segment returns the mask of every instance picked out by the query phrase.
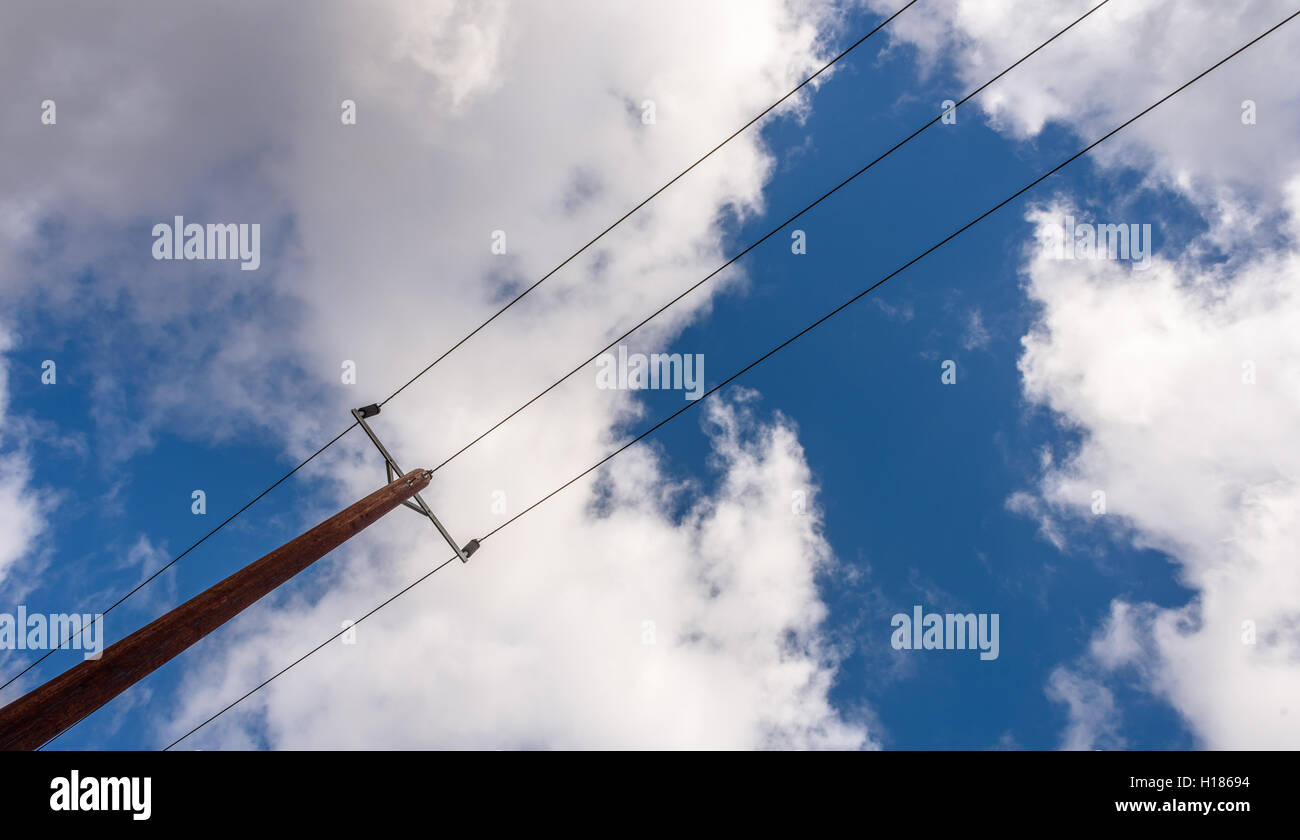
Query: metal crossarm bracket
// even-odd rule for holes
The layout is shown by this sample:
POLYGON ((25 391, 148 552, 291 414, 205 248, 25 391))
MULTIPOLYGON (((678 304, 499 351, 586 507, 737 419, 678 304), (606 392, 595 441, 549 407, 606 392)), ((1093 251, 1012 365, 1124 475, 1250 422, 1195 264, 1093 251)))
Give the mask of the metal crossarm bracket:
MULTIPOLYGON (((396 478, 405 474, 367 423, 365 419, 380 414, 380 408, 377 403, 352 410, 353 416, 384 458, 387 479, 390 483, 396 478)), ((476 538, 461 548, 431 510, 420 494, 413 495, 414 503, 407 501, 402 504, 428 518, 464 563, 468 562, 470 556, 479 548, 479 542, 476 538)))

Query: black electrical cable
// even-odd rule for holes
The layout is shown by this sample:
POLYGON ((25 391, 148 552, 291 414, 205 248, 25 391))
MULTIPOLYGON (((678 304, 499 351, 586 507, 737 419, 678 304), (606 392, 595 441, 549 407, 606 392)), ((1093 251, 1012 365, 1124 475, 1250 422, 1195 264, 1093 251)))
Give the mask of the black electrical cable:
MULTIPOLYGON (((892 278, 999 210, 1181 92, 1300 15, 1298 10, 1279 22, 1074 154, 939 241, 728 377, 704 393, 699 400, 691 401, 515 515, 480 539, 484 540, 500 531, 680 415, 689 410, 739 377, 862 298, 892 278)), ((296 660, 168 745, 165 749, 169 750, 340 636, 346 630, 340 630, 296 660)), ((365 614, 357 623, 372 615, 424 581, 457 558, 453 557, 428 572, 365 614)))
MULTIPOLYGON (((911 0, 867 33, 845 48, 805 79, 632 208, 493 314, 381 402, 381 407, 408 387, 511 307, 699 165, 794 95, 878 32, 919 0, 911 0)), ((36 659, 0 686, 3 690, 102 619, 106 615, 203 543, 359 425, 354 422, 336 436, 171 560, 153 573, 87 624, 36 659)))
POLYGON ((755 117, 638 204, 506 304, 489 318, 458 341, 417 374, 379 403, 380 407, 399 394, 502 314, 599 240, 729 142, 768 114, 873 35, 880 31, 894 19, 918 0, 911 0, 839 54, 830 61, 755 117))
POLYGON ((850 175, 730 258, 707 275, 683 291, 579 364, 432 468, 436 472, 464 453, 605 353, 772 237, 937 123, 947 114, 964 104, 1108 3, 1111 0, 1103 0, 1031 51, 963 97, 952 106, 939 114, 850 175))

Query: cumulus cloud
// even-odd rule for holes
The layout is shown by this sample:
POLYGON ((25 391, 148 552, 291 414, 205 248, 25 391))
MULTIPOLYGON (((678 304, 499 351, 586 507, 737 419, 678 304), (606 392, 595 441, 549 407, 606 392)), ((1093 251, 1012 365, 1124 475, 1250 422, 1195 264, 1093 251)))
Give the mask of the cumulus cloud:
POLYGON ((1057 667, 1050 675, 1046 689, 1049 698, 1066 706, 1069 719, 1061 744, 1062 749, 1071 750, 1117 749, 1124 747, 1124 741, 1118 734, 1118 712, 1112 692, 1102 683, 1092 680, 1064 667, 1057 667))
MULTIPOLYGON (((1084 433, 1077 451, 1044 474, 1040 492, 1055 510, 1087 516, 1094 490, 1106 492, 1107 512, 1136 546, 1164 551, 1181 561, 1181 580, 1199 596, 1180 609, 1119 609, 1099 633, 1094 652, 1103 663, 1117 667, 1139 662, 1138 639, 1151 688, 1169 697, 1209 745, 1247 747, 1300 745, 1300 725, 1292 707, 1300 687, 1300 614, 1291 595, 1300 584, 1294 549, 1300 536, 1300 452, 1293 435, 1300 418, 1300 340, 1293 329, 1300 312, 1294 279, 1300 275, 1300 255, 1287 251, 1264 256, 1225 279, 1205 267, 1162 260, 1142 275, 1109 261, 1070 267, 1041 255, 1029 263, 1027 291, 1043 308, 1042 320, 1028 337, 1020 364, 1027 397, 1052 409, 1084 433), (1243 643, 1243 621, 1258 628, 1257 640, 1243 643)), ((1040 224, 1052 224, 1059 210, 1036 215, 1040 224)))
MULTIPOLYGON (((1013 496, 1008 506, 1038 519, 1047 538, 1064 550, 1067 524, 1087 535, 1085 520, 1105 522, 1113 535, 1172 555, 1194 599, 1177 609, 1118 600, 1087 651, 1086 671, 1134 670, 1148 689, 1168 699, 1210 747, 1297 747, 1300 733, 1294 698, 1300 695, 1300 615, 1290 594, 1298 590, 1295 547, 1300 541, 1300 450, 1293 433, 1300 418, 1300 341, 1297 337, 1300 215, 1299 91, 1275 72, 1294 54, 1297 32, 1293 23, 1118 136, 1095 157, 1106 168, 1136 167, 1146 173, 1145 187, 1179 194, 1201 213, 1204 230, 1161 254, 1151 271, 1135 272, 1115 262, 1067 262, 1034 249, 1024 260, 1025 292, 1039 313, 1019 363, 1027 400, 1048 408, 1081 439, 1077 449, 1045 460, 1038 492, 1013 496), (1107 516, 1093 516, 1094 491, 1106 493, 1107 516)), ((1110 4, 1033 60, 1032 72, 1010 76, 976 103, 993 125, 1014 138, 1029 139, 1056 123, 1092 140, 1294 11, 1280 0, 1237 3, 1136 1, 1110 4)), ((979 83, 1092 2, 1044 5, 1030 2, 940 4, 900 23, 897 31, 932 68, 945 60, 964 84, 979 83)), ((1085 747, 1099 728, 1091 706, 1113 707, 1106 687, 1069 669, 1052 674, 1048 694, 1066 705, 1073 719, 1064 743, 1085 747)), ((1041 237, 1087 199, 1040 204, 1027 216, 1041 237)))
MULTIPOLYGON (((12 306, 38 307, 63 329, 93 329, 103 349, 95 398, 99 457, 127 461, 164 430, 203 443, 226 438, 274 440, 300 458, 347 424, 347 408, 381 399, 513 295, 816 67, 827 10, 805 2, 574 4, 561 17, 537 3, 444 3, 324 4, 305 17, 295 4, 249 4, 237 14, 168 6, 166 15, 51 3, 3 28, 6 106, 18 113, 34 97, 58 100, 58 126, 5 122, 5 148, 23 149, 23 167, 0 166, 0 261, 25 279, 4 291, 12 306), (150 227, 179 213, 194 221, 261 222, 263 258, 259 272, 149 259, 150 227), (55 14, 64 49, 46 53, 34 45, 55 14), (357 125, 340 123, 342 100, 356 102, 357 125), (355 363, 357 385, 341 384, 343 363, 355 363), (493 232, 505 233, 506 254, 492 253, 493 232), (641 120, 647 100, 656 106, 653 125, 641 120)), ((597 484, 581 483, 487 543, 469 566, 452 568, 360 628, 356 647, 336 647, 267 690, 246 726, 218 728, 220 744, 243 744, 263 732, 272 745, 640 744, 864 746, 868 734, 828 705, 836 663, 818 634, 824 611, 814 580, 827 555, 815 515, 791 516, 791 486, 810 484, 790 425, 751 418, 736 406, 710 414, 716 489, 696 488, 684 520, 668 504, 681 489, 651 448, 627 452, 597 484), (656 644, 641 644, 645 620, 654 622, 656 644)), ((757 134, 745 134, 385 407, 378 429, 404 466, 431 465, 721 262, 722 219, 758 211, 773 162, 757 134)), ((329 578, 328 592, 300 591, 246 614, 241 632, 207 641, 183 707, 159 718, 166 733, 209 713, 442 558, 427 523, 399 516, 316 573, 329 578)), ((483 533, 603 455, 645 411, 638 401, 579 376, 439 473, 426 496, 461 540, 483 533)), ((350 439, 304 472, 332 490, 313 513, 363 493, 383 474, 367 443, 350 439)), ((637 335, 634 349, 661 350, 739 275, 733 270, 637 335)))
POLYGON ((984 323, 983 316, 979 309, 975 309, 969 314, 965 331, 962 340, 963 349, 970 350, 983 349, 987 347, 991 340, 990 332, 984 323))
MULTIPOLYGON (((585 493, 558 497, 549 517, 494 538, 470 565, 450 567, 356 629, 355 645, 336 642, 194 742, 226 742, 251 719, 265 718, 265 737, 278 746, 406 747, 434 745, 532 747, 642 746, 793 747, 859 747, 869 744, 864 725, 845 721, 826 701, 836 657, 822 638, 816 575, 830 559, 815 508, 796 514, 792 494, 813 488, 794 430, 783 419, 761 422, 743 402, 709 406, 707 424, 717 488, 698 496, 664 474, 654 452, 636 449, 604 475, 597 514, 585 493), (676 512, 685 493, 692 498, 685 512, 676 512)), ((322 626, 338 630, 359 604, 376 601, 397 586, 388 578, 362 587, 337 588, 311 608, 261 614, 241 628, 245 640, 192 677, 198 693, 183 706, 174 727, 210 714, 213 694, 232 696, 290 651, 319 641, 322 626)))
MULTIPOLYGON (((1293 12, 1286 0, 1247 0, 1229 5, 1209 0, 1114 0, 1026 63, 1023 72, 1009 74, 970 103, 1009 135, 1022 139, 1035 138, 1049 123, 1064 125, 1093 140, 1293 12)), ((1150 167, 1157 178, 1180 185, 1214 203, 1230 183, 1256 197, 1278 197, 1275 173, 1294 165, 1296 128, 1300 128, 1300 91, 1282 82, 1274 70, 1294 54, 1294 34, 1284 28, 1195 85, 1192 93, 1148 115, 1096 151, 1095 157, 1107 163, 1150 167), (1256 103, 1257 125, 1244 125, 1241 118, 1245 99, 1256 103)), ((947 63, 968 91, 991 77, 1098 2, 1089 0, 1044 4, 1028 0, 993 3, 920 4, 891 28, 895 38, 915 47, 924 62, 947 63)), ((870 0, 871 7, 881 11, 890 5, 888 0, 870 0)))
POLYGON ((8 401, 9 360, 5 355, 12 347, 13 337, 0 326, 0 584, 20 598, 31 587, 32 583, 12 579, 13 573, 25 559, 29 559, 37 538, 45 526, 44 503, 38 490, 34 487, 30 458, 25 450, 26 440, 19 432, 21 425, 10 411, 8 401))

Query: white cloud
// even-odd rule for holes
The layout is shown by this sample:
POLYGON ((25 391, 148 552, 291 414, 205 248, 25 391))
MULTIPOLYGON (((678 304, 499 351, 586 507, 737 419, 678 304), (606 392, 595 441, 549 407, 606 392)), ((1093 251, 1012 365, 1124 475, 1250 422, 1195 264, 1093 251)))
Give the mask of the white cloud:
MULTIPOLYGON (((129 588, 134 588, 168 564, 174 555, 165 544, 156 544, 145 534, 139 534, 119 563, 119 567, 135 570, 136 579, 129 588)), ((178 603, 178 595, 173 566, 151 582, 150 586, 140 590, 133 598, 137 607, 155 615, 161 615, 178 603)), ((121 596, 117 593, 104 593, 114 600, 121 596)))
MULTIPOLYGON (((868 743, 864 726, 844 721, 825 699, 835 664, 819 630, 825 609, 818 600, 814 575, 830 558, 817 515, 794 515, 791 492, 810 488, 810 476, 792 428, 782 422, 761 425, 741 404, 710 405, 709 429, 719 487, 698 500, 679 518, 672 513, 683 491, 664 475, 652 450, 631 450, 603 479, 603 513, 593 514, 590 496, 581 492, 558 496, 546 517, 523 521, 491 540, 468 566, 453 565, 357 628, 357 644, 334 643, 191 743, 232 743, 226 728, 241 726, 249 713, 266 714, 267 737, 278 746, 405 747, 434 745, 532 747, 642 746, 795 747, 860 747, 868 743)), ((314 607, 256 614, 242 625, 243 640, 192 677, 198 692, 183 706, 174 727, 206 717, 218 697, 235 697, 293 650, 304 650, 357 614, 356 605, 375 603, 397 587, 398 574, 334 589, 314 607)))
MULTIPOLYGON (((1038 255, 1028 265, 1028 293, 1043 308, 1042 320, 1026 340, 1021 365, 1027 397, 1052 409, 1085 434, 1078 450, 1045 474, 1041 493, 1059 511, 1086 516, 1093 489, 1106 491, 1109 513, 1130 530, 1134 544, 1167 552, 1180 560, 1183 580, 1198 596, 1183 608, 1117 609, 1093 648, 1098 660, 1112 667, 1138 663, 1151 689, 1167 697, 1211 747, 1282 747, 1300 745, 1300 722, 1293 707, 1300 690, 1300 614, 1291 595, 1300 585, 1294 548, 1300 541, 1300 453, 1293 434, 1300 420, 1300 341, 1294 328, 1300 307, 1294 279, 1300 275, 1300 255, 1287 251, 1262 255, 1228 275, 1196 264, 1159 259, 1151 271, 1136 274, 1114 263, 1066 264, 1038 255), (1242 622, 1250 620, 1260 629, 1256 645, 1242 644, 1242 622), (1142 640, 1142 656, 1134 653, 1135 638, 1142 640)), ((1041 226, 1060 218, 1057 208, 1034 216, 1041 226)))
MULTIPOLYGON (((1116 600, 1088 655, 1101 671, 1132 667, 1182 714, 1201 741, 1212 748, 1300 746, 1300 645, 1296 551, 1300 541, 1300 448, 1294 434, 1300 419, 1300 297, 1297 293, 1300 192, 1300 90, 1276 69, 1291 64, 1300 24, 1292 23, 1114 138, 1093 156, 1105 166, 1134 166, 1147 173, 1147 185, 1182 193, 1202 213, 1209 228, 1180 252, 1159 253, 1153 270, 1134 274, 1114 263, 1054 261, 1037 252, 1025 259, 1026 292, 1041 314, 1019 361, 1026 395, 1081 436, 1080 448, 1045 464, 1038 498, 1020 494, 1008 504, 1039 518, 1046 536, 1062 548, 1064 522, 1097 521, 1090 510, 1093 490, 1106 492, 1108 512, 1103 521, 1138 546, 1166 551, 1178 561, 1181 581, 1196 593, 1187 605, 1173 609, 1116 600), (1259 627, 1257 644, 1242 644, 1243 620, 1259 627), (1241 120, 1247 99, 1256 105, 1256 125, 1241 120), (1215 247, 1227 250, 1226 264, 1202 259, 1215 247), (1242 384, 1248 361, 1257 375, 1256 385, 1242 384)), ((996 126, 1015 138, 1032 138, 1053 121, 1093 140, 1295 10, 1282 0, 1235 3, 1129 0, 1111 3, 975 101, 996 126)), ((935 4, 900 25, 895 32, 933 63, 943 56, 968 88, 982 82, 1092 4, 1091 0, 1051 5, 1015 0, 1002 3, 935 4)), ((1084 745, 1095 727, 1081 716, 1089 696, 1108 706, 1113 698, 1058 671, 1049 689, 1076 717, 1066 743, 1084 745)), ((1029 213, 1041 232, 1082 201, 1062 201, 1029 213)))
MULTIPOLYGON (((1092 491, 1104 490, 1109 513, 1137 546, 1167 552, 1181 563, 1181 581, 1198 595, 1179 609, 1118 609, 1093 648, 1098 660, 1113 666, 1140 662, 1151 689, 1167 697, 1211 747, 1283 747, 1300 745, 1300 723, 1293 699, 1300 694, 1300 613, 1292 595, 1300 586, 1295 547, 1300 544, 1300 450, 1293 433, 1300 421, 1300 338, 1294 328, 1300 309, 1294 281, 1300 274, 1300 255, 1286 251, 1262 255, 1229 274, 1186 261, 1158 260, 1150 271, 1136 274, 1115 263, 1067 264, 1039 255, 1028 264, 1028 294, 1043 307, 1041 321, 1026 339, 1020 366, 1028 399, 1047 406, 1084 434, 1078 450, 1044 474, 1041 493, 1063 515, 1088 516, 1092 491), (1243 621, 1254 621, 1260 631, 1257 644, 1242 644, 1243 621), (1142 639, 1144 655, 1134 654, 1135 639, 1142 639)), ((1060 217, 1058 208, 1034 216, 1042 226, 1060 217)))
POLYGON ((991 335, 984 323, 982 314, 977 307, 969 314, 966 328, 962 340, 962 345, 965 350, 985 349, 991 341, 991 335))
MULTIPOLYGON (((1091 141, 1296 10, 1285 0, 1248 0, 1230 5, 1212 0, 1113 0, 970 102, 1013 137, 1031 138, 1053 121, 1071 127, 1091 141)), ((1217 190, 1230 181, 1268 192, 1278 187, 1272 174, 1294 161, 1294 138, 1300 123, 1300 92, 1274 72, 1294 53, 1293 22, 1129 128, 1093 153, 1103 161, 1154 167, 1159 177, 1217 190), (1255 100, 1260 118, 1254 127, 1241 124, 1242 101, 1255 100)), ((892 36, 916 47, 927 60, 950 62, 966 92, 987 80, 1092 7, 1097 0, 1072 0, 1048 5, 1031 0, 1008 0, 996 3, 919 4, 891 26, 892 36)), ((889 0, 871 0, 870 6, 883 12, 889 0)))
POLYGON ((1069 721, 1063 736, 1061 747, 1067 750, 1121 749, 1126 745, 1118 734, 1119 715, 1112 692, 1103 684, 1063 667, 1057 667, 1050 675, 1046 691, 1051 700, 1066 705, 1069 721))
MULTIPOLYGON (((821 5, 766 0, 746 3, 573 4, 561 15, 534 3, 329 6, 303 18, 293 6, 256 6, 229 18, 191 7, 153 16, 90 8, 67 21, 56 7, 2 28, 6 105, 19 113, 33 96, 59 99, 57 127, 5 125, 6 148, 23 149, 24 167, 0 167, 0 266, 22 264, 30 281, 4 291, 15 306, 44 305, 62 325, 90 325, 105 340, 96 403, 101 458, 128 459, 162 429, 200 442, 270 436, 301 457, 347 424, 346 408, 380 399, 511 296, 809 73, 817 63, 821 5), (180 212, 192 220, 261 222, 264 267, 256 273, 149 260, 149 226, 180 212), (57 13, 62 46, 57 61, 33 43, 57 13), (40 221, 61 222, 32 263, 40 221), (340 125, 341 100, 357 102, 358 125, 340 125), (358 385, 340 385, 342 361, 357 363, 358 385), (509 254, 492 255, 490 234, 505 230, 509 254), (657 123, 641 124, 640 102, 655 100, 657 123), (66 279, 90 267, 95 279, 72 290, 66 279)), ((581 483, 487 543, 468 568, 454 567, 361 627, 358 646, 333 649, 264 692, 267 729, 274 745, 544 744, 623 743, 862 746, 867 734, 828 705, 836 665, 819 636, 823 607, 812 574, 827 558, 815 516, 790 516, 790 481, 809 482, 790 427, 742 419, 735 407, 712 414, 720 485, 678 522, 664 505, 677 486, 651 448, 622 455, 598 493, 581 483), (658 645, 640 645, 642 619, 656 621, 658 645)), ((745 134, 383 409, 376 427, 405 466, 431 465, 722 261, 719 221, 724 212, 755 213, 773 164, 757 134, 745 134)), ((443 557, 427 522, 392 517, 325 566, 332 586, 316 601, 304 592, 243 617, 244 633, 210 639, 191 659, 200 677, 167 732, 207 715, 443 557)), ((462 541, 503 521, 491 504, 499 491, 513 513, 603 455, 640 404, 580 375, 438 474, 426 497, 462 541)), ((367 443, 352 438, 303 473, 335 490, 335 504, 371 489, 383 474, 367 443)), ((710 296, 740 274, 736 268, 640 334, 633 344, 656 350, 707 310, 710 296)), ((223 744, 247 743, 248 732, 221 729, 223 744)))
POLYGON ((37 538, 45 528, 44 501, 34 486, 30 458, 25 449, 25 440, 21 432, 21 422, 10 413, 8 401, 10 361, 5 355, 12 347, 12 336, 0 325, 0 584, 17 599, 32 587, 32 582, 14 579, 13 574, 23 561, 29 559, 37 538))

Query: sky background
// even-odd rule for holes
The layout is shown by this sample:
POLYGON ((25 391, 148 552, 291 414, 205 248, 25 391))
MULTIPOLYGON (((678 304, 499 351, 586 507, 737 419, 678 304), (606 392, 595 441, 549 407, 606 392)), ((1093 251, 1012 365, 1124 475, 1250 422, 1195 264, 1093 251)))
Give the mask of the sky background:
MULTIPOLYGON (((918 264, 491 539, 467 566, 448 567, 230 712, 182 744, 186 748, 729 746, 739 747, 1119 749, 1300 747, 1300 621, 1295 547, 1300 536, 1300 340, 1295 336, 1300 90, 1276 71, 1300 44, 1294 23, 918 264), (1151 224, 1154 265, 1046 260, 1035 243, 1067 213, 1082 221, 1151 224), (1000 653, 892 650, 890 616, 925 610, 1000 614, 1000 653), (943 361, 956 361, 957 384, 941 384, 943 361)), ((217 11, 47 3, 0 12, 0 133, 0 612, 100 612, 348 425, 350 408, 383 399, 495 309, 903 3, 471 3, 326 4, 308 21, 289 3, 229 4, 217 11), (262 266, 152 260, 152 225, 174 217, 262 224, 262 266), (357 102, 357 125, 340 123, 341 100, 357 102), (57 124, 40 124, 43 99, 57 101, 57 124), (207 515, 190 513, 193 489, 207 493, 207 515), (357 384, 340 382, 342 360, 357 362, 357 384), (45 359, 57 362, 57 385, 40 382, 45 359), (492 231, 506 231, 507 254, 491 253, 492 231)), ((1095 4, 920 0, 786 107, 721 150, 392 401, 373 425, 404 467, 432 466, 668 300, 1095 4)), ((630 351, 700 353, 710 387, 1292 12, 1283 2, 1114 1, 757 249, 626 341, 630 351), (792 229, 806 232, 807 253, 791 253, 792 229)), ((398 510, 50 744, 54 749, 161 748, 443 560, 448 549, 427 521, 398 510)), ((426 497, 461 541, 480 536, 684 403, 681 392, 601 391, 590 366, 436 474, 426 497)), ((357 430, 104 618, 111 643, 380 485, 383 463, 357 430)), ((65 650, 0 693, 10 700, 81 660, 65 650)), ((35 658, 30 651, 0 651, 5 680, 35 658)))

